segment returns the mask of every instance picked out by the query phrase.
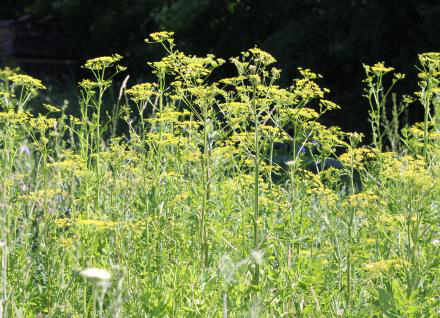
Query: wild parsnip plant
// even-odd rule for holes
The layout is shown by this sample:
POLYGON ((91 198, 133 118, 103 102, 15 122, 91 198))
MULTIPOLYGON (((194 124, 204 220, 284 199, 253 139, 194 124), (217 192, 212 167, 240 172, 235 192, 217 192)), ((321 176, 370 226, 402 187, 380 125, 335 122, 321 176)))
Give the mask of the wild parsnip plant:
POLYGON ((381 63, 365 67, 374 148, 361 146, 362 134, 342 132, 338 127, 326 127, 318 121, 326 113, 340 107, 325 98, 328 90, 319 86, 320 75, 301 67, 291 86, 283 88, 276 84, 281 71, 273 66, 276 58, 256 47, 230 59, 237 71, 236 76, 213 81, 210 74, 227 62, 212 55, 202 57, 187 55, 176 48, 171 31, 150 34, 147 43, 163 46, 166 56, 147 65, 157 80, 145 83, 130 83, 126 77, 113 114, 106 113, 106 94, 112 87, 112 79, 125 71, 120 55, 95 58, 84 63, 94 77, 79 82, 79 117, 74 117, 67 101, 64 105, 43 104, 44 113, 36 114, 31 110, 44 86, 39 80, 7 68, 0 70, 0 260, 0 317, 409 317, 437 317, 440 312, 440 280, 439 159, 437 111, 440 53, 420 54, 420 91, 416 94, 425 112, 425 121, 411 126, 400 122, 402 112, 414 98, 403 96, 388 118, 386 109, 392 86, 404 77, 398 74, 385 92, 382 78, 392 70, 381 63), (388 144, 392 152, 383 152, 388 144))
POLYGON ((403 96, 402 102, 398 105, 395 99, 395 95, 393 95, 392 90, 398 81, 405 79, 405 74, 396 73, 389 87, 385 87, 384 80, 384 76, 394 70, 394 68, 385 66, 383 62, 379 62, 372 66, 363 64, 364 69, 367 77, 364 81, 367 85, 364 96, 368 99, 370 107, 369 112, 373 138, 373 145, 380 151, 385 150, 385 142, 388 141, 393 152, 398 152, 400 143, 399 124, 399 117, 413 100, 410 96, 403 96), (390 121, 387 109, 388 100, 391 94, 393 97, 392 119, 390 121))

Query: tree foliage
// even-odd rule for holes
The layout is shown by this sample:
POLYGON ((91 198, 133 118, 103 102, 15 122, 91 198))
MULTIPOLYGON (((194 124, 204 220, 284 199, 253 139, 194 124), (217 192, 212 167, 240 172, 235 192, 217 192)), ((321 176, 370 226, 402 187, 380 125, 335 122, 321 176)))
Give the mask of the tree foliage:
MULTIPOLYGON (((327 85, 333 92, 333 98, 346 110, 344 119, 334 118, 335 123, 345 125, 346 129, 359 128, 360 121, 356 119, 365 102, 358 98, 362 89, 360 82, 363 77, 362 63, 372 64, 383 60, 387 61, 400 72, 409 73, 413 70, 418 53, 438 50, 439 44, 440 18, 440 2, 433 0, 392 0, 384 1, 362 0, 315 0, 295 1, 273 0, 269 2, 260 0, 133 0, 129 1, 107 0, 90 1, 86 0, 50 0, 16 1, 4 0, 0 12, 3 17, 18 17, 25 14, 42 16, 53 15, 69 27, 74 36, 72 48, 80 59, 113 53, 122 54, 136 71, 145 71, 143 60, 146 55, 156 54, 141 44, 147 33, 159 30, 175 31, 179 47, 194 54, 213 53, 220 57, 233 56, 255 45, 271 52, 278 60, 280 67, 286 70, 284 84, 289 85, 290 74, 299 66, 308 67, 324 75, 327 85)), ((415 90, 416 81, 409 79, 408 84, 401 90, 415 90)), ((368 116, 365 111, 361 118, 368 116)))

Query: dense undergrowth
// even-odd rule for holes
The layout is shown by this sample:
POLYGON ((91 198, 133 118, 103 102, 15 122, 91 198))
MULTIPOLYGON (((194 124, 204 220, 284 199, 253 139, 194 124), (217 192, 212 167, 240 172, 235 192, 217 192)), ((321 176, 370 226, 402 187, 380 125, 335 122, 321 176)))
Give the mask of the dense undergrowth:
POLYGON ((104 98, 115 75, 124 71, 118 55, 88 60, 84 66, 94 75, 80 83, 80 116, 74 117, 67 107, 45 104, 46 114, 31 114, 28 104, 44 86, 40 81, 7 68, 0 71, 0 165, 1 252, 0 317, 431 317, 437 316, 440 310, 439 143, 439 122, 433 110, 439 105, 440 53, 420 54, 419 78, 420 92, 397 99, 391 88, 405 77, 380 63, 366 67, 365 95, 370 103, 373 145, 362 148, 362 135, 319 124, 320 116, 339 107, 324 97, 328 91, 318 86, 319 75, 303 68, 289 89, 275 85, 281 70, 268 67, 276 60, 256 47, 229 61, 236 66, 238 76, 211 82, 208 76, 225 61, 210 55, 204 58, 186 55, 175 48, 170 32, 153 33, 147 42, 161 44, 168 54, 160 61, 148 64, 158 81, 122 87, 112 111, 104 111, 104 98), (410 127, 398 121, 403 111, 409 107, 424 107, 425 120, 410 127), (343 168, 327 169, 314 174, 303 167, 308 159, 318 164, 336 156, 343 168), (362 178, 362 191, 354 185, 356 172, 362 178), (289 146, 280 154, 280 144, 289 146))

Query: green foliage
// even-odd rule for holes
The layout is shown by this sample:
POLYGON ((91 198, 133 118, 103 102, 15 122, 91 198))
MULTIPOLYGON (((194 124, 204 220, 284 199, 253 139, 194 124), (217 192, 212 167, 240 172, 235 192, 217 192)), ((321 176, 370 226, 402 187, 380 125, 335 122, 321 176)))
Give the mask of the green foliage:
MULTIPOLYGON (((298 76, 287 89, 277 85, 281 71, 272 67, 276 58, 256 46, 229 60, 237 72, 236 76, 213 81, 211 74, 227 62, 212 55, 202 57, 185 54, 177 49, 171 31, 150 34, 146 42, 163 47, 167 54, 161 60, 148 63, 156 80, 123 87, 113 114, 105 111, 105 99, 115 75, 125 71, 118 54, 88 60, 83 66, 92 72, 92 78, 80 82, 80 113, 78 117, 66 113, 66 107, 44 103, 45 113, 30 113, 29 101, 45 87, 40 81, 10 69, 0 70, 0 256, 0 313, 13 317, 31 316, 112 317, 243 317, 339 317, 435 317, 440 310, 438 265, 440 248, 438 202, 440 195, 437 117, 427 111, 427 121, 405 128, 398 152, 381 152, 381 137, 396 140, 397 135, 387 130, 382 114, 387 105, 381 79, 387 69, 381 63, 367 68, 367 96, 371 103, 370 114, 376 148, 361 147, 362 134, 342 132, 338 127, 326 127, 318 122, 322 115, 339 107, 327 99, 328 90, 319 86, 321 75, 299 67, 298 76), (342 168, 312 173, 302 169, 306 154, 301 150, 311 145, 318 140, 322 158, 337 156, 342 168), (282 166, 274 162, 276 143, 289 143, 288 163, 282 166), (342 176, 348 177, 351 187, 343 192, 332 186, 342 176), (354 193, 355 171, 363 178, 363 191, 354 193), (123 122, 127 127, 127 134, 118 136, 116 127, 123 122), (275 174, 285 174, 287 182, 275 182, 275 174)), ((420 54, 422 68, 419 99, 425 110, 437 105, 438 81, 438 54, 420 54)))

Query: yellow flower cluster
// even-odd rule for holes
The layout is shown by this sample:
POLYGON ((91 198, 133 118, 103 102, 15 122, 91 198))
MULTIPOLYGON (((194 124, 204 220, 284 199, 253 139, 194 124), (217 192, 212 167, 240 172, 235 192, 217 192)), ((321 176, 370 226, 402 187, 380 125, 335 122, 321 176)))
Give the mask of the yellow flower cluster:
POLYGON ((276 60, 273 56, 266 52, 256 47, 248 50, 253 55, 254 59, 254 60, 257 64, 261 64, 260 63, 266 66, 272 64, 276 62, 276 60))
POLYGON ((155 83, 144 83, 135 85, 131 88, 126 90, 125 92, 129 95, 130 95, 132 100, 136 102, 140 102, 147 101, 150 97, 158 95, 157 88, 157 84, 155 83))
POLYGON ((90 219, 85 219, 81 220, 76 220, 76 224, 81 225, 90 225, 94 226, 98 228, 109 228, 114 227, 119 224, 119 222, 111 221, 96 220, 90 219))
POLYGON ((99 86, 99 83, 94 81, 92 81, 88 79, 85 79, 80 82, 79 81, 79 86, 88 91, 90 90, 90 91, 99 86))
POLYGON ((284 120, 286 120, 294 122, 302 122, 316 119, 320 116, 319 115, 316 111, 310 108, 306 107, 303 107, 299 108, 292 108, 280 109, 280 113, 284 120))
POLYGON ((66 218, 59 218, 61 219, 57 219, 54 221, 55 225, 61 228, 64 228, 70 226, 71 224, 70 220, 66 218))
POLYGON ((32 77, 27 75, 17 74, 18 75, 13 75, 8 78, 11 82, 13 82, 18 85, 26 87, 29 89, 46 89, 46 88, 42 83, 41 81, 32 77))
POLYGON ((272 85, 268 87, 264 87, 264 92, 267 97, 272 100, 273 103, 278 105, 281 106, 292 106, 297 105, 299 101, 297 96, 292 92, 287 90, 288 89, 282 89, 275 85, 272 85))
POLYGON ((28 123, 30 129, 35 129, 40 131, 44 131, 48 129, 54 129, 57 123, 57 120, 53 118, 48 118, 44 116, 40 115, 36 118, 31 118, 28 123))
POLYGON ((367 74, 367 75, 371 72, 376 73, 376 75, 380 75, 378 76, 385 74, 394 70, 394 68, 385 66, 384 62, 379 62, 371 66, 364 64, 363 65, 364 68, 367 74))
POLYGON ((2 96, 5 100, 6 99, 14 98, 16 95, 12 93, 8 92, 0 92, 0 99, 2 96))
POLYGON ((322 75, 313 72, 309 69, 305 69, 301 67, 299 67, 298 70, 302 77, 306 79, 313 79, 322 78, 322 75))
POLYGON ((171 178, 169 179, 183 178, 183 175, 177 172, 173 171, 169 171, 162 173, 160 176, 161 179, 171 178))
MULTIPOLYGON (((409 128, 406 128, 405 131, 413 137, 412 140, 414 145, 418 144, 413 142, 416 141, 422 141, 425 136, 424 130, 425 122, 421 122, 415 124, 409 128)), ((436 140, 440 138, 440 132, 437 131, 431 128, 435 127, 435 122, 433 121, 427 121, 426 124, 429 128, 426 138, 430 140, 436 140)), ((424 143, 419 143, 420 147, 422 147, 424 143)))
POLYGON ((149 36, 149 38, 145 39, 145 42, 148 43, 159 43, 165 41, 165 40, 172 41, 172 38, 174 34, 174 32, 154 32, 156 33, 151 33, 149 36))
POLYGON ((61 112, 61 110, 55 106, 45 103, 43 103, 43 106, 50 112, 55 112, 53 113, 60 112, 61 112))
POLYGON ((336 104, 335 103, 328 100, 322 99, 320 100, 321 112, 324 111, 331 110, 340 109, 340 106, 336 104))
POLYGON ((186 55, 182 52, 178 52, 169 55, 162 59, 158 65, 157 62, 147 64, 151 65, 155 70, 161 69, 166 70, 170 73, 179 75, 175 79, 182 79, 186 85, 190 83, 187 81, 193 82, 195 81, 198 85, 202 84, 205 78, 211 73, 213 69, 221 65, 225 62, 223 59, 215 59, 215 55, 209 54, 205 57, 190 56, 186 55))
POLYGON ((261 135, 270 140, 284 141, 283 140, 283 139, 279 137, 284 136, 286 139, 287 135, 283 130, 278 127, 266 125, 261 125, 260 127, 260 131, 261 135))
POLYGON ((440 66, 440 53, 438 52, 431 52, 427 53, 423 53, 418 55, 421 64, 426 67, 430 65, 433 65, 440 66))
POLYGON ((436 78, 440 77, 440 71, 433 71, 430 73, 426 72, 422 72, 418 73, 418 76, 420 79, 427 80, 430 76, 434 76, 432 77, 436 78))
POLYGON ((394 68, 390 67, 385 67, 385 66, 383 62, 378 62, 380 63, 377 63, 371 67, 371 70, 376 73, 386 73, 390 72, 394 70, 394 68))
MULTIPOLYGON (((154 123, 180 123, 179 118, 181 117, 190 115, 191 114, 187 111, 180 112, 178 111, 174 111, 170 108, 166 109, 160 113, 156 113, 157 118, 152 118, 146 119, 147 122, 154 123)), ((193 122, 193 126, 197 123, 193 122)))
POLYGON ((409 156, 398 157, 392 153, 385 153, 380 155, 384 160, 381 175, 384 178, 408 185, 412 187, 415 186, 419 190, 430 190, 436 183, 436 179, 428 173, 426 161, 420 156, 415 157, 409 156))
POLYGON ((383 224, 387 226, 396 227, 399 225, 402 225, 407 223, 407 221, 414 222, 418 219, 414 216, 409 219, 407 216, 399 214, 395 215, 387 213, 383 213, 378 216, 378 220, 380 224, 383 224))
POLYGON ((13 76, 18 74, 20 68, 12 69, 8 67, 4 67, 6 68, 0 69, 0 78, 4 78, 5 80, 9 80, 9 78, 13 76))
POLYGON ((159 133, 155 132, 150 132, 152 133, 147 133, 146 136, 149 142, 152 142, 158 145, 186 145, 189 141, 187 137, 179 136, 175 136, 174 134, 166 132, 159 133))
POLYGON ((400 259, 389 259, 387 260, 383 260, 375 262, 371 262, 367 264, 364 265, 364 268, 369 271, 374 272, 384 272, 388 271, 392 269, 396 269, 400 268, 404 265, 404 261, 400 259))
POLYGON ((112 228, 120 224, 122 224, 121 222, 111 221, 98 220, 92 219, 74 219, 61 218, 54 220, 55 225, 61 228, 64 228, 72 225, 89 226, 93 226, 97 229, 101 229, 112 228))
POLYGON ((87 60, 84 66, 82 67, 92 70, 102 70, 109 67, 113 66, 113 65, 118 62, 122 59, 122 55, 115 54, 111 56, 104 56, 91 59, 87 60))
POLYGON ((352 206, 364 209, 371 208, 376 208, 378 205, 379 197, 371 192, 363 192, 355 194, 349 196, 348 199, 349 204, 352 206))
POLYGON ((321 183, 320 187, 311 188, 306 192, 313 195, 314 195, 319 199, 321 204, 326 206, 329 207, 335 207, 337 202, 339 201, 339 198, 337 194, 332 190, 328 188, 327 188, 321 183))
POLYGON ((170 201, 170 205, 173 206, 178 206, 185 202, 186 201, 190 198, 190 194, 186 192, 178 194, 170 201))
POLYGON ((248 79, 247 78, 246 76, 236 76, 238 77, 226 78, 222 79, 218 82, 228 85, 232 85, 234 86, 239 84, 243 84, 244 80, 248 79))
POLYGON ((195 162, 199 161, 202 157, 202 153, 201 152, 195 145, 191 145, 191 147, 189 147, 186 144, 187 148, 183 152, 181 156, 181 160, 184 162, 188 163, 191 162, 195 162))
POLYGON ((181 132, 195 132, 199 129, 201 125, 199 122, 188 120, 182 120, 178 122, 177 122, 175 126, 176 128, 180 129, 181 132))
POLYGON ((0 112, 0 122, 3 121, 8 123, 9 124, 15 124, 13 125, 22 124, 26 124, 32 116, 32 114, 25 112, 20 111, 16 112, 15 112, 11 110, 7 112, 0 112))
POLYGON ((240 114, 249 112, 249 105, 246 103, 241 102, 237 102, 233 101, 233 102, 222 103, 219 105, 224 113, 225 112, 232 114, 240 114))
POLYGON ((374 158, 376 154, 371 149, 367 148, 354 148, 350 147, 348 151, 339 156, 339 160, 348 168, 352 167, 356 169, 360 170, 364 169, 363 163, 369 158, 374 158))
POLYGON ((295 81, 295 83, 292 89, 295 94, 300 97, 304 100, 309 100, 315 98, 323 98, 326 91, 326 90, 321 89, 318 84, 315 83, 315 82, 308 79, 300 79, 295 81))
POLYGON ((233 146, 229 145, 222 145, 224 146, 214 148, 212 151, 211 155, 214 160, 217 159, 221 162, 227 160, 232 159, 234 154, 236 150, 233 146))
POLYGON ((48 167, 75 173, 79 171, 86 170, 86 162, 81 158, 77 155, 76 155, 69 159, 62 161, 50 163, 49 162, 48 167))
POLYGON ((29 195, 25 196, 19 196, 19 199, 32 201, 39 202, 42 200, 52 198, 58 195, 62 195, 64 196, 67 194, 61 189, 47 189, 43 190, 40 190, 32 191, 29 195))

